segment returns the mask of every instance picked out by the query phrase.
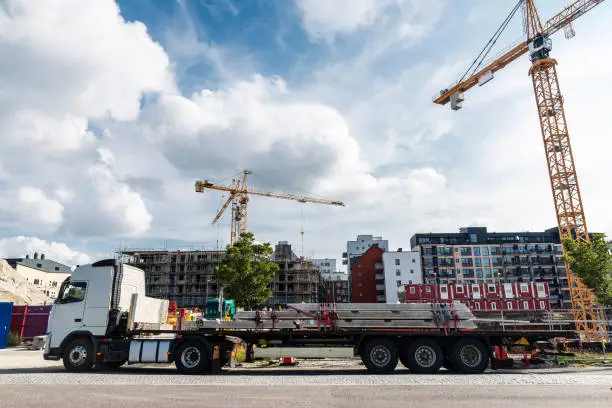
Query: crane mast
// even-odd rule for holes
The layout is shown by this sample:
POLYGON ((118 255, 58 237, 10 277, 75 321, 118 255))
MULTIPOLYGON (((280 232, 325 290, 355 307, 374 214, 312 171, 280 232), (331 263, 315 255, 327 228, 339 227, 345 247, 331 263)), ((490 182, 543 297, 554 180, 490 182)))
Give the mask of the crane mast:
MULTIPOLYGON (((568 237, 580 242, 589 242, 589 237, 564 109, 564 100, 561 93, 556 69, 557 61, 549 56, 553 46, 549 37, 562 28, 567 27, 577 18, 583 15, 605 0, 579 0, 574 2, 552 18, 543 26, 533 0, 521 0, 524 12, 524 18, 527 40, 515 46, 508 52, 480 70, 478 65, 470 77, 441 92, 433 101, 439 104, 451 103, 453 110, 461 109, 464 99, 463 92, 478 84, 484 74, 488 74, 490 80, 493 74, 522 55, 528 52, 532 64, 529 71, 534 90, 538 115, 548 168, 559 233, 561 240, 568 237)), ((576 329, 591 339, 599 339, 607 337, 607 329, 603 322, 603 314, 597 307, 593 294, 570 269, 566 262, 565 267, 576 329)), ((566 251, 563 245, 564 256, 566 251)))
POLYGON ((201 193, 208 189, 227 192, 229 193, 229 197, 213 219, 212 224, 216 223, 230 204, 232 205, 232 219, 230 233, 230 244, 233 245, 240 237, 240 236, 248 231, 248 209, 249 195, 263 196, 298 201, 304 203, 308 202, 313 203, 340 206, 345 206, 344 202, 289 194, 255 190, 247 188, 247 179, 251 171, 244 169, 242 181, 238 179, 233 179, 230 187, 217 185, 207 180, 195 182, 195 191, 201 193))

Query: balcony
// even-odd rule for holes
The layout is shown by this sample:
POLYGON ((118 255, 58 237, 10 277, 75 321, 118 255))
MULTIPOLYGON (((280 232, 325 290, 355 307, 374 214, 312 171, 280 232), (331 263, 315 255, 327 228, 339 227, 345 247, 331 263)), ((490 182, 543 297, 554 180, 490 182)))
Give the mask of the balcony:
POLYGON ((385 275, 383 274, 376 274, 375 277, 376 280, 383 280, 384 282, 385 278, 385 275))
POLYGON ((378 284, 377 286, 376 284, 376 290, 379 291, 384 291, 385 289, 385 285, 378 284))
POLYGON ((385 302, 386 300, 386 299, 385 295, 378 295, 376 298, 377 301, 380 302, 385 302))
POLYGON ((375 269, 378 270, 384 270, 384 264, 382 263, 376 263, 375 265, 375 269))

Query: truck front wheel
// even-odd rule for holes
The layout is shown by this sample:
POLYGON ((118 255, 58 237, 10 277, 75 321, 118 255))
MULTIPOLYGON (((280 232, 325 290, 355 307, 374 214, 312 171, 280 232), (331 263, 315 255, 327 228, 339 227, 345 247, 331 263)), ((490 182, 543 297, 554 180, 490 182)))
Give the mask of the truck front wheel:
POLYGON ((208 349, 203 343, 196 341, 191 341, 187 340, 179 348, 175 356, 175 364, 179 372, 183 374, 199 374, 206 370, 210 365, 208 349))
POLYGON ((92 368, 94 361, 93 348, 91 342, 85 338, 77 338, 69 343, 63 352, 63 363, 67 371, 74 372, 82 372, 90 370, 92 368))

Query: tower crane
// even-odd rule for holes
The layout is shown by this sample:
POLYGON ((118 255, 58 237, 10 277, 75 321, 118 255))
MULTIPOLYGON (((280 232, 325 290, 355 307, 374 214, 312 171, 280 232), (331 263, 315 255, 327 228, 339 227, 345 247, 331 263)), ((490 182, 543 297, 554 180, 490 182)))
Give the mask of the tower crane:
MULTIPOLYGON (((605 0, 576 0, 543 24, 533 0, 519 0, 514 9, 461 78, 455 83, 442 91, 433 99, 434 103, 444 105, 450 102, 453 110, 460 110, 464 101, 464 92, 477 85, 483 85, 492 79, 495 73, 525 54, 529 54, 531 65, 529 70, 535 94, 537 110, 544 144, 559 232, 561 239, 569 237, 579 242, 584 241, 588 242, 589 238, 564 110, 564 100, 561 94, 556 69, 557 61, 549 56, 553 46, 550 37, 561 29, 565 29, 565 35, 568 39, 576 35, 572 23, 605 0), (507 52, 484 66, 484 60, 502 33, 518 10, 522 10, 526 39, 512 46, 507 52)), ((591 339, 599 339, 607 337, 606 327, 603 323, 603 315, 597 307, 593 294, 570 269, 567 263, 565 265, 576 329, 591 339)))
POLYGON ((242 234, 247 232, 248 225, 247 210, 249 195, 263 196, 298 201, 302 203, 313 203, 340 206, 346 206, 343 202, 282 193, 269 192, 256 190, 247 188, 247 177, 252 172, 245 168, 242 180, 236 179, 232 180, 231 186, 223 186, 215 184, 207 180, 195 182, 195 192, 202 193, 207 189, 228 192, 229 196, 222 207, 213 219, 212 224, 217 222, 231 203, 232 205, 232 218, 231 227, 230 244, 234 244, 242 234))

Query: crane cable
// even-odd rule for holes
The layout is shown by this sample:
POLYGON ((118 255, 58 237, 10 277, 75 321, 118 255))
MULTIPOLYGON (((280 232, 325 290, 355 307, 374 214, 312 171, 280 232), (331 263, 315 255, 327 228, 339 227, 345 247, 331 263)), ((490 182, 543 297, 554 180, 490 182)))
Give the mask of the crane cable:
POLYGON ((518 2, 504 21, 484 47, 457 83, 463 82, 466 77, 471 76, 481 67, 485 59, 489 54, 492 48, 496 43, 499 38, 517 12, 521 7, 525 0, 519 0, 518 2))

